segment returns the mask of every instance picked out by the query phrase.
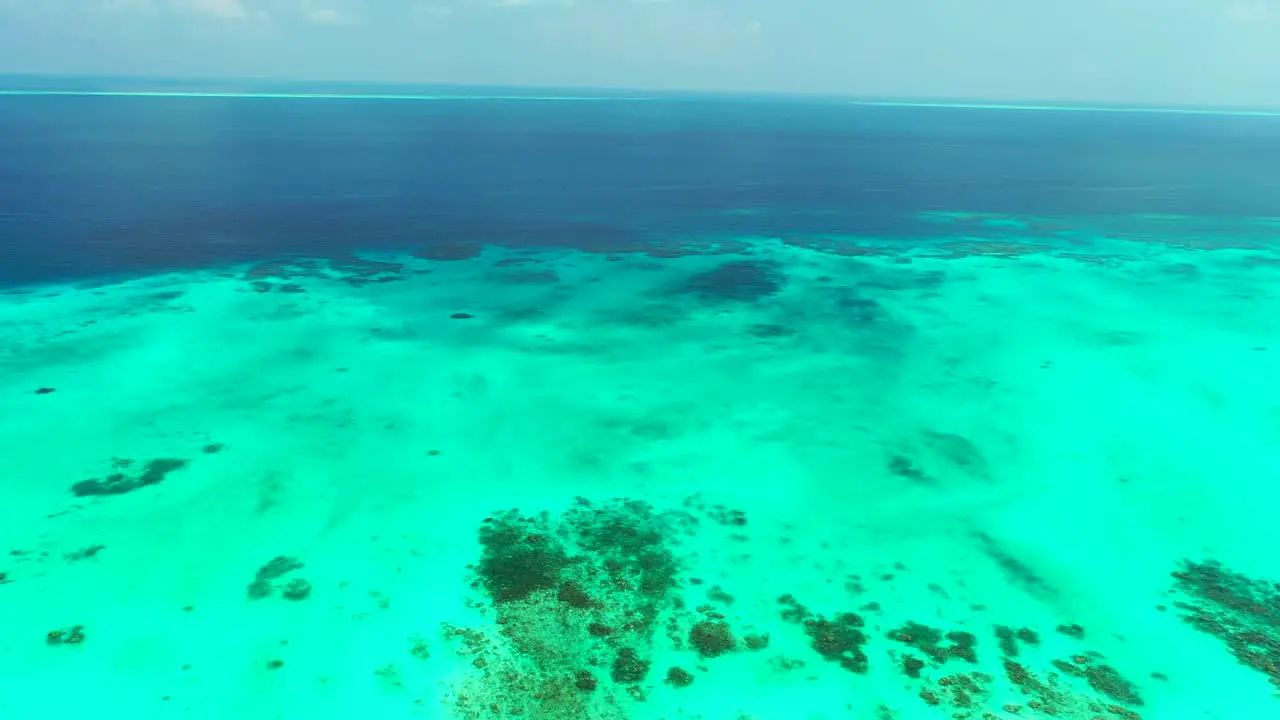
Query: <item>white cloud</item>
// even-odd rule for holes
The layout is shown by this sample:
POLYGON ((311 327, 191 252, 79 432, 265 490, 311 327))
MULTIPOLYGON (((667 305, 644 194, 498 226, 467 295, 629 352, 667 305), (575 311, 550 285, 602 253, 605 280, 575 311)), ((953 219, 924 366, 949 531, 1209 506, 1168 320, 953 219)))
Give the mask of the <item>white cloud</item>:
POLYGON ((322 24, 343 24, 346 20, 346 16, 334 9, 328 9, 315 8, 307 10, 307 15, 308 19, 315 23, 322 24))
POLYGON ((363 22, 363 17, 355 11, 350 11, 328 6, 319 6, 309 0, 305 0, 302 4, 303 13, 309 21, 316 24, 331 25, 343 25, 358 24, 363 22))
POLYGON ((224 20, 247 20, 252 16, 240 0, 174 0, 174 8, 193 14, 201 15, 224 20))

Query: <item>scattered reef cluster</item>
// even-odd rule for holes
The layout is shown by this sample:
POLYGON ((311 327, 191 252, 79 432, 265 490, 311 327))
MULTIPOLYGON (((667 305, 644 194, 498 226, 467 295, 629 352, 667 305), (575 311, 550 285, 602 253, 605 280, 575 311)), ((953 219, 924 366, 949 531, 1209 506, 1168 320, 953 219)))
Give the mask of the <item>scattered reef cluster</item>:
POLYGON ((1202 562, 1183 561, 1182 567, 1171 573, 1174 583, 1173 591, 1180 599, 1173 604, 1186 622, 1196 629, 1219 639, 1239 662, 1266 675, 1273 685, 1280 688, 1280 582, 1252 578, 1232 571, 1218 562, 1210 560, 1202 562))
POLYGON ((328 258, 297 258, 262 262, 247 270, 242 276, 256 292, 305 293, 306 289, 302 285, 291 281, 306 278, 336 280, 355 287, 376 283, 394 282, 406 279, 409 273, 404 264, 400 263, 366 259, 353 255, 341 255, 328 258))
MULTIPOLYGON (((479 533, 484 553, 474 568, 474 587, 484 593, 498 629, 496 634, 472 629, 446 628, 445 637, 460 644, 459 651, 469 657, 478 674, 457 688, 455 700, 458 711, 465 717, 487 717, 497 714, 535 718, 589 717, 625 717, 624 699, 643 700, 650 677, 664 678, 674 686, 688 685, 694 675, 680 666, 656 670, 653 665, 655 641, 680 629, 662 624, 663 617, 676 607, 679 565, 675 552, 675 537, 691 518, 659 513, 643 502, 623 501, 596 504, 581 498, 574 507, 556 518, 546 513, 530 516, 513 509, 487 518, 479 533)), ((704 629, 688 636, 711 655, 724 651, 714 630, 704 629)))
MULTIPOLYGON (((473 566, 474 605, 489 621, 475 627, 443 626, 444 639, 474 670, 451 690, 450 702, 459 718, 624 718, 661 687, 673 692, 692 685, 720 659, 733 654, 754 654, 753 664, 776 673, 821 673, 826 666, 854 676, 894 672, 917 699, 916 711, 933 709, 947 718, 1041 717, 1136 720, 1144 704, 1139 687, 1085 644, 1088 632, 1079 625, 1060 625, 1055 647, 1078 646, 1079 650, 1058 658, 1046 652, 1037 629, 1000 624, 943 626, 917 621, 891 622, 892 609, 861 596, 856 606, 817 612, 792 593, 779 594, 774 615, 744 617, 730 591, 688 575, 694 538, 711 526, 743 539, 749 521, 743 512, 694 500, 670 511, 632 500, 597 502, 581 499, 562 514, 503 511, 486 518, 479 531, 483 554, 473 566), (776 650, 776 638, 797 632, 811 657, 776 650)), ((850 586, 865 594, 860 578, 851 577, 850 586)), ((884 705, 880 714, 887 719, 899 711, 884 705)))
MULTIPOLYGON (((391 216, 375 202, 316 204, 266 201, 215 211, 204 210, 105 228, 94 240, 95 247, 134 247, 131 266, 168 268, 171 237, 194 238, 199 251, 186 259, 193 264, 215 266, 235 261, 252 252, 265 257, 296 257, 327 250, 334 265, 351 265, 339 273, 361 284, 380 281, 397 270, 364 268, 350 262, 350 251, 363 247, 403 248, 418 258, 438 263, 477 258, 488 246, 516 252, 570 250, 608 256, 636 255, 657 259, 749 253, 759 244, 743 236, 762 229, 726 214, 697 233, 665 233, 634 227, 625 218, 565 220, 529 215, 517 219, 498 217, 492 213, 452 215, 420 208, 406 216, 398 210, 391 216)), ((978 257, 1000 260, 1030 256, 1048 256, 1110 266, 1135 259, 1112 244, 1100 250, 1097 237, 1121 237, 1135 246, 1156 245, 1196 251, 1219 250, 1268 251, 1269 243, 1257 233, 1258 218, 1232 223, 1216 217, 1180 217, 1175 220, 1128 216, 1090 217, 1033 217, 995 213, 914 213, 896 218, 890 233, 869 229, 865 218, 822 212, 790 228, 768 222, 769 232, 791 247, 842 257, 878 257, 903 265, 923 257, 950 261, 978 257)), ((265 277, 269 291, 281 292, 274 277, 265 277)))

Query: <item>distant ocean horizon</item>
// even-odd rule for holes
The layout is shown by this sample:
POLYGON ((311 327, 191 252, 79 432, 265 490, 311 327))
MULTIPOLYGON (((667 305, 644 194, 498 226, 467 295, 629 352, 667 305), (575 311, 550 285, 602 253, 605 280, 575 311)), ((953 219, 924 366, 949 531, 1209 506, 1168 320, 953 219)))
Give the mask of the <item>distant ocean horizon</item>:
POLYGON ((777 233, 869 233, 912 243, 933 234, 918 213, 956 210, 1083 216, 1131 225, 1139 215, 1188 215, 1213 225, 1235 217, 1280 216, 1274 168, 1280 160, 1274 140, 1280 117, 1234 114, 1003 112, 998 108, 848 99, 655 93, 638 104, 624 91, 462 87, 101 78, 1 78, 0 113, 0 183, 9 190, 0 213, 0 250, 11 254, 0 266, 0 284, 254 258, 319 248, 388 248, 483 235, 502 236, 494 242, 548 242, 551 235, 659 244, 687 232, 733 232, 745 226, 777 233), (432 104, 368 103, 370 89, 440 93, 432 104), (335 93, 325 105, 296 104, 302 93, 335 93), (748 220, 722 212, 743 206, 768 209, 748 220), (239 165, 238 177, 210 176, 233 157, 239 165), (241 105, 235 93, 262 94, 261 102, 241 105), (564 96, 566 103, 510 102, 564 96), (174 231, 186 238, 181 248, 165 240, 174 231))

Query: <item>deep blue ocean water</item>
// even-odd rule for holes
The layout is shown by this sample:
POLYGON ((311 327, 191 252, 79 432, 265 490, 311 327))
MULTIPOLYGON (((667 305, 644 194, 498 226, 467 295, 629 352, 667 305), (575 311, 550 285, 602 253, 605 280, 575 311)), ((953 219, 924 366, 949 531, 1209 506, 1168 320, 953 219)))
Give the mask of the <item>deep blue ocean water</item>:
POLYGON ((1150 213, 1222 218, 1280 214, 1280 117, 862 106, 826 99, 653 95, 639 101, 596 92, 593 101, 476 100, 482 90, 434 89, 453 99, 399 100, 103 96, 2 96, 0 106, 0 282, 11 284, 199 266, 291 254, 323 255, 468 240, 514 245, 627 246, 676 233, 853 234, 913 242, 930 234, 916 214, 933 210, 1086 217, 1150 213))

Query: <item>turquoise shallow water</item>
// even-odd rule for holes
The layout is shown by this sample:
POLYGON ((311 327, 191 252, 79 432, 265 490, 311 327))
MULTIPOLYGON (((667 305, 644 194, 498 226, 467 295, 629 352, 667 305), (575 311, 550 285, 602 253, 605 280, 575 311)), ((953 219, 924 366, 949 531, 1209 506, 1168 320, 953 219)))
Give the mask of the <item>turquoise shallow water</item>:
POLYGON ((6 409, 0 427, 9 490, 2 508, 5 714, 46 718, 54 687, 58 713, 116 717, 188 717, 1223 718, 1268 716, 1275 703, 1276 559, 1270 542, 1277 491, 1277 253, 1255 239, 1188 248, 1176 231, 1194 219, 1166 219, 1171 239, 1104 237, 1067 219, 942 213, 936 246, 906 251, 864 238, 742 238, 727 252, 690 244, 684 257, 476 248, 444 260, 401 255, 291 261, 158 274, 106 284, 33 287, 0 303, 6 409), (1021 241, 971 243, 964 229, 977 223, 1020 229, 1021 241))

